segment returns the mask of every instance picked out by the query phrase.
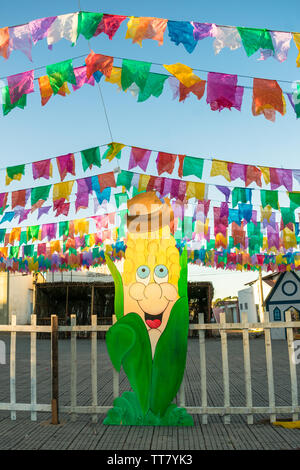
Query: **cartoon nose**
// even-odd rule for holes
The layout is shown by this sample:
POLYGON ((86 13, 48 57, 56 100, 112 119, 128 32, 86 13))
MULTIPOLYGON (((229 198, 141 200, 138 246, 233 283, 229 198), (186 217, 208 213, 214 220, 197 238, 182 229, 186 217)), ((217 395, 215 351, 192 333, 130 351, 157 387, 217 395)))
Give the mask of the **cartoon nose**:
POLYGON ((160 299, 161 299, 162 295, 162 290, 159 284, 155 283, 150 283, 145 287, 144 294, 145 298, 149 299, 153 299, 153 301, 160 299))

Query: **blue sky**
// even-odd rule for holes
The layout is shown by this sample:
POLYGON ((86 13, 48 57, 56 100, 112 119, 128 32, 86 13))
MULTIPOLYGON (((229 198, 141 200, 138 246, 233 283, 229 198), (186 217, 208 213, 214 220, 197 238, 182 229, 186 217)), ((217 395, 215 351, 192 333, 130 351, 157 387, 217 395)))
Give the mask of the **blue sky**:
MULTIPOLYGON (((162 96, 139 104, 130 93, 118 92, 116 86, 106 83, 100 83, 108 114, 114 141, 175 153, 218 158, 238 162, 299 169, 299 125, 289 103, 285 117, 278 115, 274 124, 261 117, 253 117, 251 111, 252 91, 245 89, 242 112, 225 110, 220 113, 211 111, 204 98, 200 102, 192 96, 184 104, 172 100, 171 90, 166 86, 162 96)), ((65 98, 54 96, 45 107, 41 107, 39 93, 35 82, 37 92, 28 96, 28 104, 24 111, 15 110, 5 117, 1 116, 0 167, 52 157, 109 142, 110 138, 97 87, 86 86, 65 98)), ((157 0, 148 1, 80 0, 81 10, 138 16, 151 16, 179 20, 191 20, 229 25, 253 27, 292 31, 300 30, 299 21, 300 5, 295 1, 284 2, 254 0, 247 2, 157 0)), ((127 21, 125 21, 111 42, 104 33, 91 40, 91 47, 97 53, 167 64, 181 62, 192 67, 212 71, 291 81, 299 79, 300 71, 296 66, 297 50, 292 40, 287 62, 281 63, 271 58, 266 61, 258 61, 259 53, 248 58, 242 47, 234 52, 224 48, 218 56, 214 54, 212 38, 200 41, 192 54, 188 54, 182 45, 177 46, 171 43, 166 32, 163 46, 159 47, 156 41, 145 40, 142 47, 125 39, 127 21)), ((76 46, 71 47, 69 42, 63 40, 53 46, 53 51, 48 50, 46 41, 40 41, 32 50, 33 64, 19 51, 13 52, 7 62, 1 58, 1 77, 3 77, 89 53, 89 43, 81 36, 76 46)), ((25 23, 33 19, 73 12, 79 9, 78 0, 27 1, 15 0, 1 9, 1 27, 25 23)), ((217 270, 210 279, 214 282, 217 296, 233 295, 243 282, 254 278, 255 274, 246 275, 223 273, 217 270)), ((195 267, 190 267, 191 279, 207 280, 206 272, 195 267)), ((239 79, 239 85, 252 86, 252 79, 239 79)), ((83 58, 73 61, 74 66, 83 65, 83 58)), ((164 68, 153 66, 151 70, 164 73, 164 68)), ((290 91, 290 84, 280 84, 284 91, 290 91)), ((45 68, 38 73, 45 75, 45 68)), ((206 79, 206 74, 198 74, 206 79)))

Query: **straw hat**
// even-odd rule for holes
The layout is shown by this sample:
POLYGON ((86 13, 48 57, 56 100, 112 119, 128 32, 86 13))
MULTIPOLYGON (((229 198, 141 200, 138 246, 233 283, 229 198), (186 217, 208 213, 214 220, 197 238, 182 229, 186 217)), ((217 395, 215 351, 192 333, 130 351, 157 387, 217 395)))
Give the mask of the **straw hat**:
POLYGON ((148 191, 150 192, 141 193, 135 196, 131 199, 127 201, 128 212, 127 219, 127 228, 130 233, 143 233, 156 231, 168 225, 173 234, 174 218, 174 214, 168 198, 163 202, 157 197, 155 191, 148 191))

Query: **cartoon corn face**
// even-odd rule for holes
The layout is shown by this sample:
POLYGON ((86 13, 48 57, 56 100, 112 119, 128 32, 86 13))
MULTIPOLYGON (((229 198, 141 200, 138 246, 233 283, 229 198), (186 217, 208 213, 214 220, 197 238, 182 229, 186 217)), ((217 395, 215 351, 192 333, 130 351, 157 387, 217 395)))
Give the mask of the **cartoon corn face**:
POLYGON ((185 252, 180 256, 172 233, 173 221, 173 213, 168 201, 162 203, 153 192, 140 194, 128 202, 129 214, 127 220, 128 234, 123 273, 119 273, 112 261, 106 256, 107 262, 115 281, 115 310, 117 321, 110 329, 106 336, 107 348, 114 367, 119 371, 122 365, 134 392, 126 392, 114 402, 115 406, 108 414, 104 424, 121 424, 192 425, 192 420, 185 410, 171 404, 180 386, 184 371, 186 359, 188 324, 189 319, 187 293, 187 257, 185 252))

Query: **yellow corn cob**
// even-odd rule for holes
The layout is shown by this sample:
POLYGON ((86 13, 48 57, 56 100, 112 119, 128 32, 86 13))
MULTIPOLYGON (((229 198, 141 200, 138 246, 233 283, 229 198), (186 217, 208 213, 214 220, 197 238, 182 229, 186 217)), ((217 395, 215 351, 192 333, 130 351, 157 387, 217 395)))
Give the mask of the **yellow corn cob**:
POLYGON ((151 233, 128 233, 127 248, 125 251, 125 258, 122 278, 123 278, 124 286, 136 281, 136 271, 140 265, 147 265, 150 269, 153 282, 153 273, 155 266, 162 264, 166 266, 169 272, 169 282, 177 288, 180 272, 179 254, 174 237, 171 235, 169 227, 163 227, 163 228, 151 233))

